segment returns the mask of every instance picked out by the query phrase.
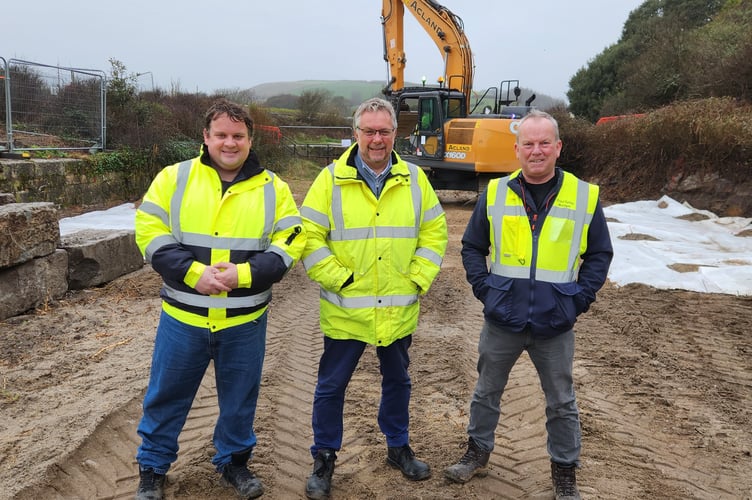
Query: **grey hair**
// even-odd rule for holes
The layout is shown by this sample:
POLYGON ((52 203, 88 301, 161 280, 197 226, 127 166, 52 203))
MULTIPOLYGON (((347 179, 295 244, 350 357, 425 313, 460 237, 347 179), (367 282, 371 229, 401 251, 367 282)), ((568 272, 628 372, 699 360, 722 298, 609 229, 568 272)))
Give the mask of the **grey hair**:
MULTIPOLYGON (((558 123, 554 117, 548 113, 537 109, 531 109, 528 114, 523 117, 518 124, 518 128, 529 119, 546 119, 553 125, 555 136, 556 141, 560 140, 559 128, 558 123)), ((519 133, 517 136, 517 141, 519 141, 519 133)))
POLYGON ((389 101, 375 97, 365 101, 359 105, 353 116, 353 129, 359 129, 360 119, 363 113, 368 112, 375 112, 384 111, 388 113, 391 119, 393 128, 397 129, 397 120, 395 111, 392 105, 389 101))

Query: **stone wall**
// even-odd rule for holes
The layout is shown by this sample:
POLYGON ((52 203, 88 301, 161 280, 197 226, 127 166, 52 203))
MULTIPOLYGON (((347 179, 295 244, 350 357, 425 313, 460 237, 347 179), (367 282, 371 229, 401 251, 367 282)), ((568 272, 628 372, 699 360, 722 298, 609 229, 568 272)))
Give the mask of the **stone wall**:
POLYGON ((37 202, 54 202, 58 207, 97 206, 115 201, 129 201, 139 199, 146 190, 151 179, 151 174, 138 175, 133 173, 111 172, 97 172, 91 163, 80 159, 0 159, 0 193, 11 193, 18 203, 37 202))
MULTIPOLYGON (((0 321, 62 298, 69 289, 78 289, 96 286, 138 269, 145 264, 136 244, 133 231, 82 230, 62 237, 60 235, 57 209, 53 203, 47 202, 19 203, 11 202, 0 205, 0 321)), ((9 201, 13 196, 1 195, 0 203, 9 201)))

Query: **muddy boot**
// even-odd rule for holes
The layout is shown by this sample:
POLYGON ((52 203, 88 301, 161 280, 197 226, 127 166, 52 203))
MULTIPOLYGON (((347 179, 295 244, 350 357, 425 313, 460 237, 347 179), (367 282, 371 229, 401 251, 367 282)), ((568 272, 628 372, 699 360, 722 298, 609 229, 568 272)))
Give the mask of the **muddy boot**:
POLYGON ((331 480, 335 466, 336 454, 333 449, 318 449, 314 462, 313 471, 307 481, 306 488, 306 497, 311 500, 324 500, 329 498, 331 487, 331 480))
POLYGON ((162 500, 164 497, 164 493, 165 475, 156 473, 151 469, 147 470, 140 470, 139 473, 140 478, 135 500, 162 500))
POLYGON ((265 492, 260 481, 247 469, 247 463, 250 456, 250 450, 242 453, 236 453, 232 454, 231 462, 223 467, 220 483, 224 486, 233 487, 239 496, 245 499, 250 499, 259 497, 265 492))
POLYGON ((388 447, 388 453, 387 460, 388 464, 395 468, 398 468, 407 479, 414 481, 424 480, 430 477, 431 471, 429 465, 415 458, 415 454, 409 445, 401 447, 388 447))
POLYGON ((481 449, 473 439, 469 437, 468 442, 468 448, 466 452, 459 462, 449 467, 445 471, 445 476, 448 480, 459 483, 465 483, 476 475, 483 477, 487 475, 486 467, 491 453, 481 449))
POLYGON ((551 472, 553 485, 555 492, 555 500, 580 500, 581 497, 576 484, 576 466, 566 467, 551 462, 551 472))

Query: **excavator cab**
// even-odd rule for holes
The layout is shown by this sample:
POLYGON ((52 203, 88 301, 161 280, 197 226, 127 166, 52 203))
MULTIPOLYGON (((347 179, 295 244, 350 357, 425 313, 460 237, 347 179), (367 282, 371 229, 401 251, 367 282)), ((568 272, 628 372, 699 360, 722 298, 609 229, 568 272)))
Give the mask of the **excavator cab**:
POLYGON ((465 97, 461 92, 444 89, 419 87, 415 89, 410 89, 391 96, 394 106, 397 111, 398 129, 397 139, 395 145, 398 153, 402 155, 408 155, 430 159, 442 159, 444 155, 444 146, 445 142, 444 131, 445 125, 448 120, 464 116, 466 112, 465 97))

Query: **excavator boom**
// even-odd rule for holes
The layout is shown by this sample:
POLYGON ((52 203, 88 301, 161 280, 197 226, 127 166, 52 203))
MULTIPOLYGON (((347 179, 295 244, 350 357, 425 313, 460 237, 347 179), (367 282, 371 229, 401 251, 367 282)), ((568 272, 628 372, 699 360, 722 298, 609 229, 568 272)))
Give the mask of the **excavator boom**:
POLYGON ((445 88, 458 90, 467 96, 468 106, 473 84, 474 66, 472 54, 469 43, 465 34, 462 19, 434 0, 383 0, 381 20, 383 26, 384 42, 384 58, 389 65, 390 76, 388 89, 393 92, 398 92, 405 87, 404 72, 407 60, 404 48, 404 15, 406 10, 412 14, 440 51, 444 64, 441 80, 445 88))
POLYGON ((434 0, 382 0, 381 22, 383 27, 384 57, 389 69, 388 83, 383 92, 391 101, 395 108, 398 124, 394 148, 402 158, 423 168, 435 189, 483 190, 489 179, 515 170, 519 164, 513 151, 519 119, 529 111, 533 96, 521 107, 517 102, 521 92, 518 80, 502 80, 498 88, 492 87, 485 91, 472 107, 470 101, 473 94, 474 68, 473 58, 461 18, 434 0), (404 44, 404 17, 406 9, 415 18, 440 51, 445 65, 437 85, 405 86, 405 69, 407 62, 404 44))

